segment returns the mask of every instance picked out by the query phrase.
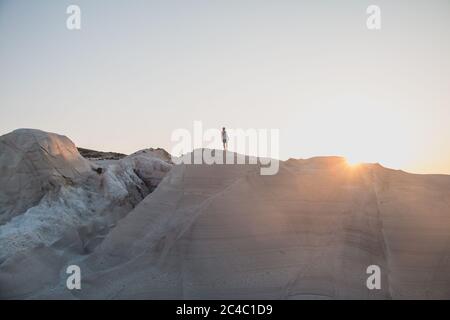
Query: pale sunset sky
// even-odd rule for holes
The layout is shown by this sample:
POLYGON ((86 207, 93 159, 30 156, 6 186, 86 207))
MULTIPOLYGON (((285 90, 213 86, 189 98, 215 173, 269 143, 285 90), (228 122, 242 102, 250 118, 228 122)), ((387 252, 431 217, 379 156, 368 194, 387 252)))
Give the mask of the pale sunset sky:
POLYGON ((352 161, 378 162, 387 167, 418 173, 450 173, 450 0, 413 1, 361 0, 324 1, 278 0, 170 0, 148 1, 126 0, 97 0, 47 1, 0 0, 0 135, 18 128, 34 128, 66 135, 79 146, 99 150, 129 153, 148 147, 172 148, 171 133, 178 128, 192 129, 194 119, 202 121, 205 128, 274 128, 280 130, 280 158, 305 158, 324 155, 342 155, 352 161), (66 28, 66 7, 76 3, 81 9, 81 31, 71 31, 66 28), (373 4, 381 8, 381 31, 368 30, 366 24, 368 6, 373 4))

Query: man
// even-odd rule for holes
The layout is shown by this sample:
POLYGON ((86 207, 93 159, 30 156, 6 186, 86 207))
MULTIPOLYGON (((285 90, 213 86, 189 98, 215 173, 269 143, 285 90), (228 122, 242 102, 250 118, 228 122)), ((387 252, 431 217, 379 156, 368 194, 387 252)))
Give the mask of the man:
POLYGON ((228 145, 227 145, 229 138, 225 128, 224 126, 222 129, 221 136, 222 134, 222 139, 224 150, 227 151, 227 149, 228 145))

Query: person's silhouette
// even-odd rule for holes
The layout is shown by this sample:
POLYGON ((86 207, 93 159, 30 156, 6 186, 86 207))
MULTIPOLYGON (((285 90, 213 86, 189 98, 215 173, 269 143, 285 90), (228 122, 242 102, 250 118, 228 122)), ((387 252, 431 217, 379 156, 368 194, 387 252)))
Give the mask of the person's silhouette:
POLYGON ((228 142, 229 138, 225 127, 223 127, 222 130, 221 134, 222 136, 223 147, 226 152, 228 147, 228 142))

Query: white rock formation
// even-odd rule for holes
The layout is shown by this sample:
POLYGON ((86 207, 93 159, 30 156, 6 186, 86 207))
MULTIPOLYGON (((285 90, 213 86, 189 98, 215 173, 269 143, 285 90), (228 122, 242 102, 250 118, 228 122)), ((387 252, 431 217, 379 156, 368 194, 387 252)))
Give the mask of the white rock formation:
POLYGON ((63 185, 71 185, 80 180, 81 176, 91 171, 91 166, 88 161, 80 156, 74 144, 66 137, 36 130, 21 129, 0 137, 0 224, 4 223, 13 217, 24 212, 29 208, 39 203, 46 193, 56 189, 63 185))
POLYGON ((47 247, 57 243, 72 247, 79 247, 81 253, 90 252, 101 240, 111 227, 131 210, 154 189, 161 179, 171 169, 171 164, 149 153, 143 153, 137 156, 129 156, 120 160, 94 163, 81 157, 73 143, 66 137, 37 130, 21 129, 0 137, 0 254, 0 263, 13 256, 27 249, 32 250, 41 246, 47 247))
POLYGON ((57 255, 49 248, 42 248, 14 257, 0 266, 0 288, 5 288, 0 297, 55 298, 146 298, 195 299, 199 298, 248 299, 329 299, 450 298, 450 203, 450 175, 416 175, 384 168, 375 163, 354 167, 348 166, 343 158, 323 157, 304 160, 291 160, 281 163, 279 173, 274 176, 261 176, 258 165, 176 165, 154 191, 123 219, 90 254, 75 260, 83 271, 83 290, 67 291, 63 267, 75 261, 57 255), (381 290, 369 290, 366 286, 368 265, 378 265, 381 269, 381 290), (29 283, 24 280, 32 274, 46 271, 45 276, 29 283))

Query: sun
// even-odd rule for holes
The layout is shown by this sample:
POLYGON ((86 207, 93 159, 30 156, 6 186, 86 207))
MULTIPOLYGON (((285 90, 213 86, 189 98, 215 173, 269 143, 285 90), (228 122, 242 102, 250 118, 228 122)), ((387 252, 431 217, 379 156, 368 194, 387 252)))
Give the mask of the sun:
POLYGON ((347 157, 349 156, 345 157, 346 162, 349 167, 354 168, 359 167, 363 162, 353 157, 347 157))

